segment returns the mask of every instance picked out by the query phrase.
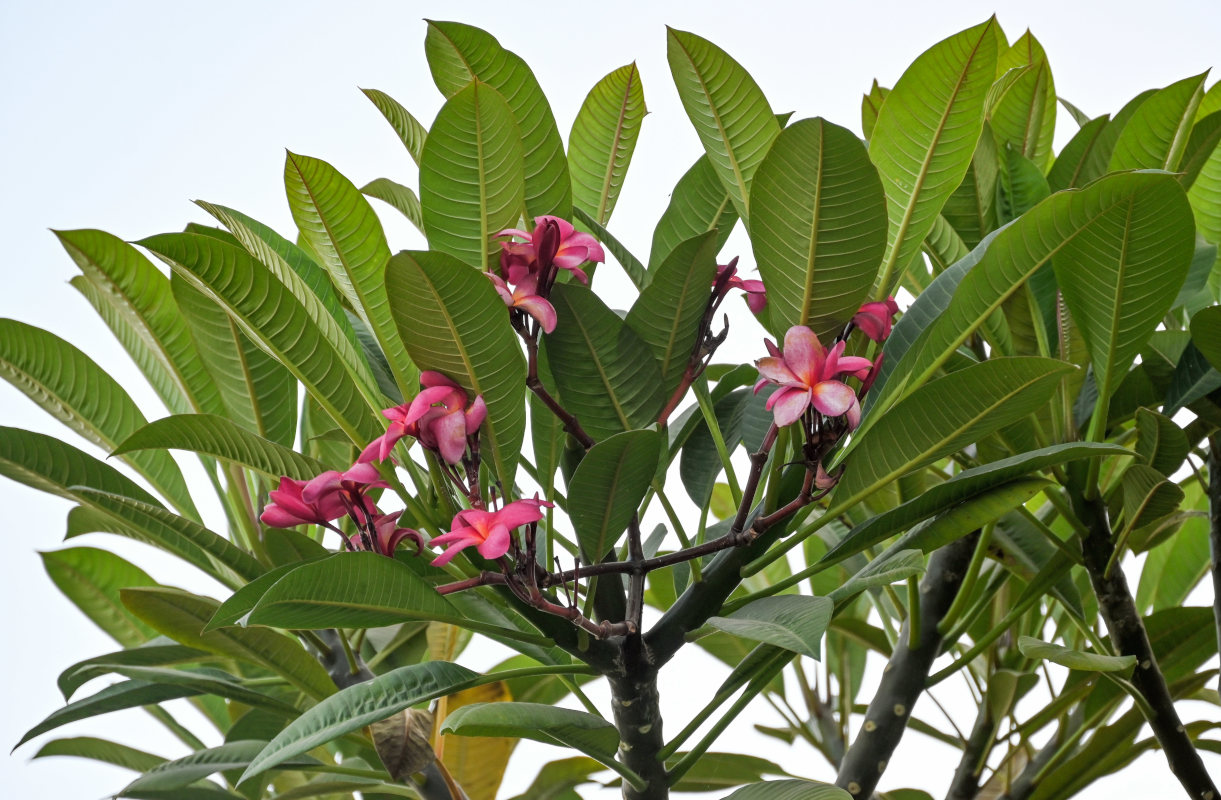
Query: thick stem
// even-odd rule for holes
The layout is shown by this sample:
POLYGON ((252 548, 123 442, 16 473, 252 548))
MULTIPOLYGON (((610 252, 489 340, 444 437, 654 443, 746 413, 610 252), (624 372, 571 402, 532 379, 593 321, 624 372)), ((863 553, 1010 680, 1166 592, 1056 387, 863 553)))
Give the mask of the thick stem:
POLYGON ((981 704, 975 724, 968 739, 946 795, 946 800, 974 800, 979 791, 979 778, 988 754, 992 748, 996 725, 991 715, 986 696, 981 704))
POLYGON ((1209 437, 1209 452, 1207 464, 1209 480, 1208 484, 1210 532, 1209 540, 1210 548, 1210 568, 1214 593, 1214 613, 1217 629, 1219 647, 1221 647, 1221 435, 1215 434, 1209 437))
POLYGON ((620 736, 619 756, 622 763, 640 776, 648 784, 642 791, 625 782, 621 792, 624 800, 668 800, 669 788, 665 765, 660 753, 664 745, 659 697, 656 680, 657 672, 639 634, 624 637, 620 668, 607 674, 612 696, 612 707, 615 723, 620 736))
POLYGON ((880 685, 867 710, 864 724, 843 758, 836 783, 856 798, 870 797, 906 729, 914 705, 924 690, 932 663, 940 651, 943 641, 937 626, 958 593, 978 540, 977 531, 933 553, 920 588, 921 636, 914 644, 909 639, 906 624, 883 674, 880 685))
POLYGON ((1136 662, 1131 681, 1152 709, 1153 715, 1148 721, 1164 752, 1171 770, 1193 800, 1216 800, 1218 794, 1173 705, 1173 700, 1154 653, 1121 566, 1106 573, 1107 564, 1115 553, 1105 504, 1099 499, 1086 499, 1080 491, 1073 491, 1072 496, 1074 511, 1087 527, 1088 532, 1082 540, 1084 561, 1114 648, 1121 654, 1135 656, 1136 662))

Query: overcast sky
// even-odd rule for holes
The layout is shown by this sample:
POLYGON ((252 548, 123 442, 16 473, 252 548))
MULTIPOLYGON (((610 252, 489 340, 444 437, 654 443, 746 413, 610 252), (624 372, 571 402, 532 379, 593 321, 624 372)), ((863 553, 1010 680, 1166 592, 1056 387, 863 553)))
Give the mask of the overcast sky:
MULTIPOLYGON (((208 218, 189 201, 200 198, 232 206, 287 233, 292 228, 281 181, 285 148, 329 161, 359 185, 382 176, 415 186, 415 169, 399 141, 357 87, 386 90, 427 124, 441 105, 423 55, 424 17, 455 19, 486 28, 531 65, 550 99, 564 137, 588 89, 606 73, 635 59, 641 71, 649 113, 611 228, 637 255, 646 256, 652 229, 676 180, 699 154, 699 144, 678 102, 665 61, 665 24, 698 33, 722 46, 752 73, 776 110, 825 118, 859 131, 859 100, 874 78, 889 86, 924 48, 995 13, 1011 41, 1031 27, 1050 55, 1057 91, 1091 115, 1113 112, 1137 92, 1199 73, 1221 60, 1221 14, 1215 2, 979 2, 743 3, 679 2, 557 4, 384 2, 18 3, 0 2, 0 230, 4 246, 0 315, 45 327, 87 351, 129 389, 152 419, 163 415, 124 354, 68 281, 77 272, 48 229, 101 228, 131 241, 208 218)), ((36 551, 60 548, 68 504, 0 478, 8 554, 0 564, 0 587, 9 625, 0 670, 0 743, 11 743, 61 703, 53 678, 74 661, 113 649, 111 641, 85 621, 47 580, 36 551)), ((126 783, 127 773, 77 760, 49 759, 28 764, 35 743, 0 761, 0 782, 6 796, 96 799, 126 783)), ((911 734, 885 776, 882 788, 912 785, 943 793, 955 760, 911 734)), ((137 710, 59 730, 55 735, 102 735, 167 755, 177 754, 164 732, 137 710)), ((1167 797, 1178 790, 1159 755, 1121 779, 1097 784, 1086 797, 1167 797)), ((167 583, 224 596, 219 590, 146 547, 99 536, 72 543, 116 549, 167 583)), ((758 736, 723 737, 720 749, 749 748, 812 778, 832 775, 807 747, 777 748, 758 736)), ((0 386, 0 422, 79 440, 5 383, 0 386)), ((696 661, 667 670, 668 687, 697 701, 721 678, 696 661)), ((525 751, 506 786, 523 789, 542 760, 566 755, 541 745, 525 751)), ((379 205, 394 250, 422 245, 396 213, 379 205)), ((736 346, 735 352, 752 353, 758 340, 748 324, 736 346)), ((1062 112, 1058 142, 1073 128, 1062 112)), ((679 730, 680 704, 668 729, 679 730)), ((753 719, 773 721, 764 708, 753 719)))

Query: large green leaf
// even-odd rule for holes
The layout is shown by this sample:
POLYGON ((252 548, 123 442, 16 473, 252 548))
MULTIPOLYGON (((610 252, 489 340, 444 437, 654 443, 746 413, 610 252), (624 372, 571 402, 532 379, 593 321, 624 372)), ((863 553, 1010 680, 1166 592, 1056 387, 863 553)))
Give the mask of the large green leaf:
POLYGON ((424 228, 431 249, 450 254, 471 265, 487 270, 492 266, 499 246, 492 237, 500 231, 514 226, 522 212, 523 195, 522 144, 511 109, 503 97, 488 84, 476 81, 449 99, 438 114, 426 143, 421 164, 420 195, 424 228))
POLYGON ((667 28, 667 58, 681 101, 703 145, 715 173, 722 183, 739 215, 749 221, 750 189, 753 176, 781 129, 761 89, 745 69, 716 45, 692 33, 667 28))
POLYGON ((419 166, 425 141, 427 137, 427 130, 409 111, 386 93, 373 89, 361 89, 362 93, 374 104, 394 129, 414 161, 419 166))
POLYGON ((16 747, 43 733, 68 723, 114 711, 159 703, 169 700, 201 694, 198 688, 180 685, 157 684, 139 680, 129 680, 109 686, 93 695, 66 705, 51 714, 41 722, 26 732, 16 747))
MULTIPOLYGON (((1185 280, 1194 249, 1194 230, 1190 208, 1180 185, 1170 175, 1149 175, 1146 189, 1118 199, 1094 225, 1081 229, 1081 234, 1064 240, 1052 262, 1062 295, 1088 351, 1102 402, 1108 400, 1144 343, 1169 310, 1185 280)), ((1119 176, 1130 180, 1146 178, 1143 173, 1119 176)))
POLYGON ((175 554, 227 583, 235 582, 217 573, 217 566, 223 567, 242 580, 252 580, 264 572, 265 568, 247 552, 199 523, 148 503, 121 495, 85 487, 74 487, 74 492, 81 502, 106 513, 120 521, 133 537, 175 554))
MULTIPOLYGON (((218 772, 242 769, 266 746, 267 742, 254 740, 238 740, 226 742, 216 747, 199 750, 187 756, 160 764, 132 782, 118 793, 117 797, 143 797, 150 792, 170 792, 183 789, 195 782, 218 772)), ((315 758, 300 756, 279 765, 284 768, 322 766, 315 758)))
POLYGON ((201 234, 159 234, 140 243, 163 258, 174 270, 221 303, 246 334, 293 373, 332 418, 358 444, 366 443, 382 433, 382 423, 373 414, 381 399, 367 394, 369 387, 354 377, 355 365, 364 363, 345 339, 324 336, 301 301, 269 269, 242 250, 201 234))
POLYGON ((617 544, 619 537, 633 518, 656 472, 662 444, 660 434, 650 430, 633 430, 614 435, 600 442, 588 451, 573 475, 568 488, 568 508, 585 563, 597 563, 617 544))
POLYGON ((980 492, 924 524, 917 526, 896 541, 891 547, 896 550, 917 549, 926 554, 930 553, 988 525, 1022 505, 1049 486, 1051 482, 1044 478, 1024 477, 980 492))
POLYGON ((1142 103, 1120 133, 1109 163, 1109 172, 1136 169, 1150 169, 1177 170, 1186 147, 1200 102, 1207 72, 1177 82, 1155 93, 1142 103))
MULTIPOLYGON (((495 38, 481 29, 460 23, 429 20, 425 51, 435 83, 446 97, 451 98, 474 80, 487 84, 503 96, 519 128, 524 172, 524 217, 551 215, 568 218, 571 210, 571 185, 562 141, 550 107, 536 78, 526 63, 514 53, 503 48, 495 38)), ((435 121, 430 137, 438 132, 435 121)))
POLYGON ((445 718, 440 729, 444 733, 468 736, 481 736, 526 738, 558 746, 573 748, 628 777, 634 777, 615 758, 619 745, 619 734, 613 725, 601 717, 586 712, 533 703, 504 702, 472 704, 458 709, 445 718))
POLYGON ((754 641, 771 644, 817 660, 821 659, 821 640, 828 627, 833 609, 833 602, 825 597, 813 597, 802 595, 785 595, 761 598, 746 605, 725 617, 713 617, 707 623, 715 629, 754 641))
POLYGON ((1136 663, 1136 656, 1113 656, 1068 649, 1062 646, 1046 642, 1027 636, 1020 636, 1016 645, 1023 655, 1033 660, 1046 660, 1071 669, 1104 672, 1129 672, 1136 663))
POLYGON ((1081 127, 1060 152, 1047 175, 1048 186, 1052 192, 1084 186, 1090 175, 1096 176, 1105 173, 1110 153, 1102 152, 1101 144, 1105 142, 1104 131, 1111 121, 1108 114, 1091 120, 1081 127))
POLYGON ((319 255, 334 284, 374 335, 379 347, 390 359, 390 366, 403 394, 411 394, 417 387, 418 375, 397 356, 402 352, 402 344, 390 313, 384 282, 385 266, 391 255, 379 218, 357 187, 326 161, 288 152, 285 166, 285 182, 289 205, 302 238, 311 251, 319 255))
POLYGON ((73 737, 53 740, 46 743, 32 758, 41 758, 51 756, 70 756, 90 759, 141 772, 149 770, 167 759, 125 745, 94 737, 73 737))
POLYGON ((1057 100, 1049 62, 1042 46, 1028 29, 997 61, 997 71, 999 75, 1017 67, 1025 67, 1007 89, 990 113, 990 125, 998 143, 1011 146, 1045 172, 1051 162, 1057 100))
MULTIPOLYGON (((300 480, 307 480, 328 469, 322 463, 260 436, 224 418, 211 415, 190 415, 184 414, 167 417, 144 426, 121 442, 115 450, 116 454, 151 449, 177 449, 206 454, 238 465, 256 470, 274 479, 284 476, 300 480)), ((348 465, 335 465, 342 468, 348 465)))
POLYGON ((1173 536, 1149 550, 1142 568, 1136 594, 1137 608, 1142 612, 1172 609, 1184 605, 1190 593, 1210 570, 1209 528, 1207 519, 1201 516, 1189 518, 1173 536))
MULTIPOLYGON (((69 343, 50 333, 14 320, 0 319, 0 375, 49 413, 86 439, 109 452, 128 435, 145 424, 145 417, 125 390, 105 371, 86 355, 69 343)), ((136 454, 124 459, 158 491, 186 514, 199 518, 184 479, 173 458, 163 452, 136 454)))
MULTIPOLYGON (((79 661, 61 672, 57 680, 58 687, 67 701, 79 688, 94 678, 113 673, 118 669, 130 667, 161 667, 192 662, 202 662, 214 660, 215 656, 204 651, 171 642, 162 636, 126 649, 79 661)), ((112 602, 116 612, 127 615, 138 625, 144 625, 121 605, 116 587, 112 602)), ((142 584, 134 581, 117 584, 125 588, 142 584)), ((154 632, 148 627, 149 636, 154 632)))
POLYGON ((915 59, 887 96, 870 139, 870 157, 877 166, 887 195, 889 224, 886 253, 879 282, 879 295, 887 294, 919 254, 921 245, 947 199, 962 181, 971 162, 983 125, 984 103, 995 74, 997 56, 993 33, 996 19, 992 19, 941 41, 915 59))
POLYGON ((267 591, 284 576, 299 567, 303 563, 332 555, 329 551, 323 550, 321 554, 279 565, 241 587, 218 607, 214 615, 201 631, 205 633, 229 625, 240 624, 267 591))
POLYGON ((237 326, 221 306, 179 275, 173 275, 170 280, 173 294, 191 330, 200 355, 220 392, 230 419, 247 430, 285 446, 290 446, 296 438, 297 418, 297 384, 291 373, 281 364, 255 345, 237 326))
POLYGON ((871 138, 876 122, 886 98, 890 92, 889 88, 880 86, 878 81, 874 78, 869 92, 864 94, 862 98, 861 114, 862 120, 862 131, 866 142, 871 138))
POLYGON ((887 223, 886 199, 878 175, 863 144, 852 132, 819 118, 799 121, 780 133, 755 174, 751 195, 752 213, 750 221, 751 240, 760 275, 768 289, 770 328, 778 336, 794 325, 808 325, 824 342, 834 337, 858 309, 877 276, 877 270, 886 247, 887 223))
POLYGON ((47 574, 64 595, 92 622, 125 647, 134 647, 146 641, 154 635, 153 629, 134 616, 122 605, 119 595, 120 589, 135 586, 156 586, 156 582, 143 570, 117 555, 105 550, 80 547, 40 553, 47 574))
POLYGON ((852 796, 846 791, 834 785, 804 780, 781 780, 757 783, 741 788, 726 797, 725 800, 852 800, 852 796))
MULTIPOLYGON (((1101 179, 1080 191, 1055 194, 1007 227, 986 239, 969 257, 933 282, 946 284, 937 297, 953 292, 949 303, 931 302, 919 320, 904 325, 910 314, 900 321, 887 344, 887 365, 873 390, 873 398, 862 424, 864 431, 899 397, 930 378, 979 327, 1025 284, 1032 275, 1054 258, 1057 271, 1113 275, 1116 260, 1125 247, 1139 255, 1144 263, 1133 264, 1127 255, 1120 267, 1125 271, 1137 266, 1142 272, 1157 260, 1156 249, 1169 246, 1171 253, 1182 247, 1185 219, 1166 215, 1181 207, 1181 189, 1169 174, 1125 173, 1101 179)), ((1116 287, 1094 286, 1098 293, 1120 292, 1116 287)), ((1189 231, 1185 243, 1190 250, 1189 231)))
POLYGON ((575 118, 569 140, 568 165, 572 181, 572 199, 574 205, 586 211, 603 226, 608 221, 615 205, 637 141, 642 121, 647 112, 639 71, 634 62, 610 72, 591 89, 575 118))
POLYGON ((220 605, 215 600, 172 588, 128 588, 121 592, 122 601, 127 608, 160 633, 188 646, 262 666, 273 671, 312 698, 321 698, 334 693, 335 687, 322 665, 296 641, 282 634, 266 629, 228 628, 201 633, 220 605))
POLYGON ((87 487, 123 495, 153 504, 158 502, 137 484, 109 465, 51 436, 15 428, 0 427, 0 474, 18 482, 45 492, 80 501, 75 487, 87 487))
POLYGON ((695 339, 710 297, 710 289, 716 275, 716 236, 712 233, 705 233, 678 244, 663 261, 649 272, 649 282, 632 306, 626 318, 626 323, 650 349, 661 371, 662 393, 668 400, 680 384, 696 343, 695 339))
POLYGON ((413 190, 408 187, 386 178, 377 178, 362 187, 360 191, 366 196, 375 198, 392 206, 401 213, 422 233, 424 232, 423 213, 419 199, 413 190))
POLYGON ((932 486, 918 496, 855 527, 820 560, 827 565, 838 563, 933 515, 949 510, 976 495, 1036 471, 1078 459, 1102 457, 1108 455, 1132 455, 1130 451, 1116 445, 1081 442, 1055 445, 964 470, 949 480, 932 486))
POLYGON ((644 427, 655 421, 664 401, 660 369, 648 345, 590 289, 572 284, 560 284, 553 287, 551 301, 556 309, 558 322, 555 331, 544 338, 544 346, 563 405, 575 415, 587 433, 597 441, 626 430, 644 427))
POLYGON ((1190 327, 1192 338, 1192 342, 1199 351, 1214 369, 1221 370, 1221 306, 1210 306, 1199 311, 1192 317, 1190 327))
POLYGON ((1061 380, 1075 368, 1063 362, 1035 357, 994 358, 951 373, 920 388, 898 404, 857 440, 833 499, 836 506, 847 508, 904 474, 951 453, 1026 416, 1047 402, 1061 380))
POLYGON ((98 230, 55 231, 61 243, 85 275, 73 279, 72 283, 95 308, 148 379, 168 409, 177 413, 192 410, 205 413, 223 413, 223 402, 199 358, 189 332, 172 296, 168 279, 134 247, 112 235, 98 230))
POLYGON ((660 263, 682 242, 709 231, 716 231, 717 253, 723 247, 739 217, 728 193, 720 181, 707 155, 702 155, 681 178, 671 194, 670 201, 654 231, 649 258, 650 270, 660 263))
MULTIPOLYGON (((996 208, 996 186, 998 175, 998 156, 996 142, 989 127, 985 125, 969 167, 962 182, 947 199, 943 207, 942 216, 960 236, 966 248, 973 248, 990 232, 997 227, 996 208)), ((927 239, 931 240, 939 234, 936 222, 927 239)))
POLYGON ((445 696, 481 683, 481 676, 459 665, 441 661, 433 661, 394 670, 371 680, 351 686, 323 700, 300 716, 268 743, 254 759, 241 777, 240 782, 346 734, 387 718, 411 706, 445 696))
POLYGON ((481 433, 490 446, 481 451, 490 457, 496 473, 506 487, 513 485, 517 462, 525 431, 524 391, 526 367, 505 306, 486 276, 442 252, 402 252, 392 257, 385 276, 391 308, 409 355, 420 369, 439 371, 459 383, 471 396, 482 395, 489 411, 481 433))

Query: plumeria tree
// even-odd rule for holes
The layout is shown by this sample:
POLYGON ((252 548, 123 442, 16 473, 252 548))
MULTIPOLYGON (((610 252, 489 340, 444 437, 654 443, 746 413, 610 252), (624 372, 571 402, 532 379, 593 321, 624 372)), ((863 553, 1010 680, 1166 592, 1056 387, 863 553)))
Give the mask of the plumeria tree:
POLYGON ((711 42, 681 30, 665 34, 672 79, 706 153, 681 178, 641 260, 608 228, 646 109, 635 64, 611 72, 590 91, 565 146, 538 81, 523 61, 478 27, 430 21, 424 49, 445 104, 429 128, 384 92, 366 91, 419 167, 418 191, 383 177, 359 189, 324 160, 289 153, 284 177, 296 230, 286 236, 223 204, 199 203, 217 222, 128 243, 95 229, 55 233, 82 272, 73 282, 135 360, 170 414, 150 423, 126 391, 86 355, 48 331, 0 320, 0 374, 113 460, 38 433, 0 427, 0 474, 73 501, 67 533, 127 536, 170 552, 230 589, 217 599, 170 587, 107 550, 72 546, 46 555, 50 576, 118 648, 70 667, 58 679, 68 704, 32 728, 21 743, 84 717, 144 705, 193 752, 176 760, 98 738, 54 738, 36 754, 99 758, 141 773, 115 796, 136 798, 389 797, 494 800, 516 740, 531 739, 577 751, 542 766, 523 798, 575 799, 583 783, 617 784, 627 800, 660 800, 672 792, 730 790, 737 800, 928 798, 886 767, 905 735, 931 737, 960 750, 947 798, 1063 799, 1158 749, 1191 799, 1218 797, 1200 753, 1218 750, 1215 669, 1221 608, 1188 605, 1221 585, 1221 371, 1221 92, 1201 75, 1142 93, 1112 115, 1089 118, 1056 93, 1047 55, 1030 32, 1010 43, 993 18, 931 46, 890 89, 874 84, 862 102, 861 135, 821 118, 776 113, 746 70, 711 42), (700 649, 726 664, 702 708, 663 720, 658 677, 686 649, 700 649), (767 759, 713 749, 749 705, 771 706, 763 734, 826 759, 796 777, 767 759), (393 252, 369 197, 408 217, 429 248, 393 252), (746 365, 717 356, 750 314, 771 334, 746 365), (205 525, 202 486, 189 486, 170 450, 198 456, 224 516, 205 525), (188 697, 224 740, 211 748, 159 704, 188 697), (499 642, 516 654, 483 673, 461 663, 472 636, 499 642), (968 717, 928 715, 928 691, 948 680, 967 699, 968 717), (622 312, 596 290, 614 261, 635 288, 622 312), (1079 128, 1058 154, 1051 145, 1058 112, 1079 128), (750 252, 722 252, 738 226, 750 252), (100 675, 116 681, 85 697, 78 690, 100 675), (589 698, 597 682, 610 689, 606 708, 589 698))

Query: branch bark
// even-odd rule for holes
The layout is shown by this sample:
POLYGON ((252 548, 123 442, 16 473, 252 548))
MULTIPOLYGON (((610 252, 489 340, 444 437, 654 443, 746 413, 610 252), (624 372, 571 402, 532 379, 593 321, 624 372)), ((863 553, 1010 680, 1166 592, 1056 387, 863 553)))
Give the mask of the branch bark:
POLYGON ((979 782, 982 766, 991 750, 994 739, 996 724, 992 717, 986 696, 981 703, 975 724, 968 739, 946 795, 946 800, 973 800, 979 793, 979 782))
MULTIPOLYGON (((1210 569, 1214 594, 1214 613, 1217 629, 1219 648, 1221 648, 1221 435, 1215 434, 1209 437, 1209 455, 1207 465, 1209 477, 1208 487, 1210 532, 1209 540, 1210 548, 1210 569)), ((1221 688, 1221 678, 1218 686, 1221 688)))
POLYGON ((1170 769, 1193 800, 1217 800, 1217 790, 1178 715, 1163 674, 1160 669, 1121 566, 1117 564, 1107 576, 1106 567, 1115 552, 1105 504, 1097 498, 1087 500, 1082 492, 1072 491, 1071 496, 1075 513, 1088 529, 1082 541, 1084 561, 1113 645, 1121 654, 1135 656, 1137 661, 1131 680, 1155 713, 1148 721, 1166 756, 1170 769))
POLYGON ((901 637, 885 669, 879 688, 868 708, 863 726, 843 758, 836 783, 857 799, 870 797, 905 731, 915 703, 923 691, 933 662, 940 651, 943 641, 937 627, 959 591, 978 540, 978 531, 936 551, 930 559, 927 572, 920 586, 920 637, 914 644, 910 642, 908 624, 904 625, 901 637))

